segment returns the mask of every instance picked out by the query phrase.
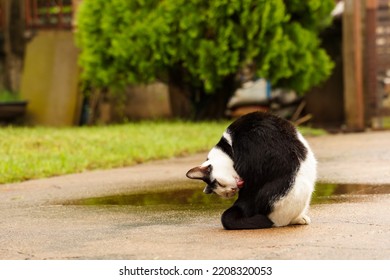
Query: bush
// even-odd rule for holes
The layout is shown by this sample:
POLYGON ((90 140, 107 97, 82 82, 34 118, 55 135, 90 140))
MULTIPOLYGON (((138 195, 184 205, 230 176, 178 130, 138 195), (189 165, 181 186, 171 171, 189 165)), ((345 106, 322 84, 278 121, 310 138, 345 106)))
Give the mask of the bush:
POLYGON ((290 0, 214 0, 210 1, 196 0, 84 0, 81 5, 78 16, 77 44, 81 47, 80 64, 83 68, 82 77, 92 87, 117 89, 129 84, 148 83, 157 79, 176 84, 184 88, 188 86, 193 100, 205 93, 218 93, 239 71, 242 67, 251 64, 255 65, 256 75, 270 80, 273 86, 289 88, 301 93, 324 80, 330 75, 333 64, 326 52, 321 48, 318 34, 330 21, 330 12, 334 4, 334 0, 310 0, 306 1, 290 0))

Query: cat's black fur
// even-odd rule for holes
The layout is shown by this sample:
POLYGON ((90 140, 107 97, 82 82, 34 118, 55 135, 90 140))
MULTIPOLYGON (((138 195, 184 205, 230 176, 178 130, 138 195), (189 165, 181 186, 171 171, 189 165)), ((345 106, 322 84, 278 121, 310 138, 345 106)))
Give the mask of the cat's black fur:
MULTIPOLYGON (((244 116, 238 119, 227 128, 226 133, 231 136, 230 140, 224 135, 214 148, 223 151, 233 162, 233 168, 244 182, 244 186, 239 189, 238 197, 233 206, 225 211, 222 216, 222 223, 225 229, 255 229, 272 227, 274 223, 268 217, 274 209, 274 204, 289 193, 293 187, 301 163, 307 157, 308 149, 298 137, 295 127, 287 121, 271 114, 256 112, 244 116)), ((191 178, 204 180, 208 185, 204 191, 211 194, 218 184, 218 178, 213 178, 212 174, 214 166, 210 164, 202 176, 191 176, 191 169, 186 175, 191 178)))
MULTIPOLYGON (((234 168, 240 176, 245 179, 245 187, 240 190, 238 198, 232 207, 222 215, 222 222, 225 228, 233 228, 232 223, 235 223, 239 217, 252 217, 240 223, 239 227, 246 228, 270 227, 273 223, 266 217, 271 211, 273 202, 284 196, 292 185, 301 160, 303 160, 306 154, 306 149, 296 136, 296 130, 290 123, 275 116, 268 114, 253 113, 244 116, 233 123, 227 129, 233 140, 232 155, 232 159, 234 163, 234 168)), ((219 146, 221 142, 217 144, 217 148, 225 145, 219 146)))

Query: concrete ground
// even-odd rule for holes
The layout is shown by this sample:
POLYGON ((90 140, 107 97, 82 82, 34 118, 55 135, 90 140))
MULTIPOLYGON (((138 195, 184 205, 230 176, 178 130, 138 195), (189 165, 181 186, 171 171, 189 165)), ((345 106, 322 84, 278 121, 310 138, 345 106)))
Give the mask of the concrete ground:
MULTIPOLYGON (((12 184, 0 185, 0 259, 282 259, 390 259, 390 144, 390 132, 371 132, 369 133, 332 135, 308 139, 319 161, 319 182, 387 185, 383 194, 358 195, 343 195, 341 200, 336 203, 318 204, 312 205, 310 212, 312 224, 308 226, 293 226, 260 230, 229 231, 223 230, 220 221, 221 210, 192 210, 185 208, 168 207, 158 212, 139 206, 97 206, 63 205, 70 201, 83 198, 142 192, 157 188, 168 190, 187 184, 186 171, 204 160, 206 154, 153 162, 132 167, 103 171, 96 171, 12 184)), ((203 189, 203 184, 199 183, 199 188, 203 189)))

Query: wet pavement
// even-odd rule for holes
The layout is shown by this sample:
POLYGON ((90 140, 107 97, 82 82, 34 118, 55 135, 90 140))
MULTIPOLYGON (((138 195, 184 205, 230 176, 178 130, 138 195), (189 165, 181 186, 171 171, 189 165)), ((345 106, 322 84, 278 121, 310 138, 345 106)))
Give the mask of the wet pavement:
POLYGON ((319 179, 310 210, 312 224, 308 226, 293 226, 260 230, 228 231, 222 229, 219 215, 235 201, 202 194, 202 183, 186 179, 185 174, 187 170, 203 161, 207 154, 200 154, 188 157, 159 161, 127 168, 82 173, 14 184, 0 185, 0 259, 7 259, 390 259, 390 218, 388 214, 390 207, 390 132, 372 132, 358 134, 330 135, 308 139, 319 161, 319 179))

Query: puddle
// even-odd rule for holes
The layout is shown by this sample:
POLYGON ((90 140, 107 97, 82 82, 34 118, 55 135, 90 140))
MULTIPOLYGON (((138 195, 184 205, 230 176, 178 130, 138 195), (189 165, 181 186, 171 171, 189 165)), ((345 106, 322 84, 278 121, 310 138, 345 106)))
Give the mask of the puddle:
POLYGON ((337 203, 357 201, 361 201, 373 195, 390 194, 390 185, 378 185, 356 184, 317 184, 316 189, 313 195, 311 203, 312 205, 317 204, 322 204, 337 203))
MULTIPOLYGON (((210 195, 203 194, 203 186, 199 182, 189 183, 179 182, 164 188, 158 187, 154 190, 137 193, 133 193, 118 195, 99 197, 95 197, 64 202, 63 205, 100 206, 130 206, 155 209, 167 209, 172 210, 177 209, 186 210, 184 209, 201 210, 223 210, 233 205, 234 199, 224 199, 214 194, 210 195)), ((368 185, 346 184, 317 184, 312 200, 312 204, 334 203, 338 203, 350 201, 364 195, 385 194, 390 193, 390 185, 368 185)))
MULTIPOLYGON (((121 195, 116 195, 97 197, 92 197, 83 199, 67 201, 61 204, 67 206, 76 207, 77 211, 99 211, 116 213, 116 227, 127 230, 147 226, 176 225, 181 224, 188 225, 189 221, 196 223, 203 223, 207 219, 211 217, 217 221, 222 213, 234 203, 235 199, 224 199, 214 194, 209 195, 203 194, 203 189, 204 185, 196 181, 190 181, 188 182, 177 182, 169 184, 154 186, 154 190, 146 190, 139 192, 125 193, 121 195)), ((385 194, 390 193, 390 185, 381 186, 365 185, 325 184, 317 184, 315 192, 312 199, 312 204, 337 203, 363 201, 372 195, 385 194)))
POLYGON ((313 195, 311 204, 335 203, 346 202, 357 199, 366 197, 370 195, 390 194, 390 185, 378 185, 356 184, 321 184, 317 184, 313 195))
POLYGON ((233 199, 229 200, 220 198, 216 195, 205 195, 199 185, 195 188, 175 189, 174 190, 170 189, 157 191, 150 191, 139 193, 134 193, 128 194, 89 198, 71 201, 69 201, 64 205, 82 205, 86 206, 91 205, 102 205, 100 206, 109 205, 132 206, 159 206, 163 208, 165 206, 170 209, 178 207, 209 209, 223 209, 230 206, 234 201, 233 199))
POLYGON ((178 182, 157 186, 155 186, 154 190, 148 190, 141 192, 134 192, 117 195, 104 196, 100 197, 92 197, 83 199, 67 201, 61 205, 92 206, 129 206, 146 210, 150 209, 153 210, 209 210, 223 210, 233 205, 234 199, 224 199, 216 195, 207 195, 203 193, 203 189, 204 185, 194 181, 190 181, 188 182, 178 182))

